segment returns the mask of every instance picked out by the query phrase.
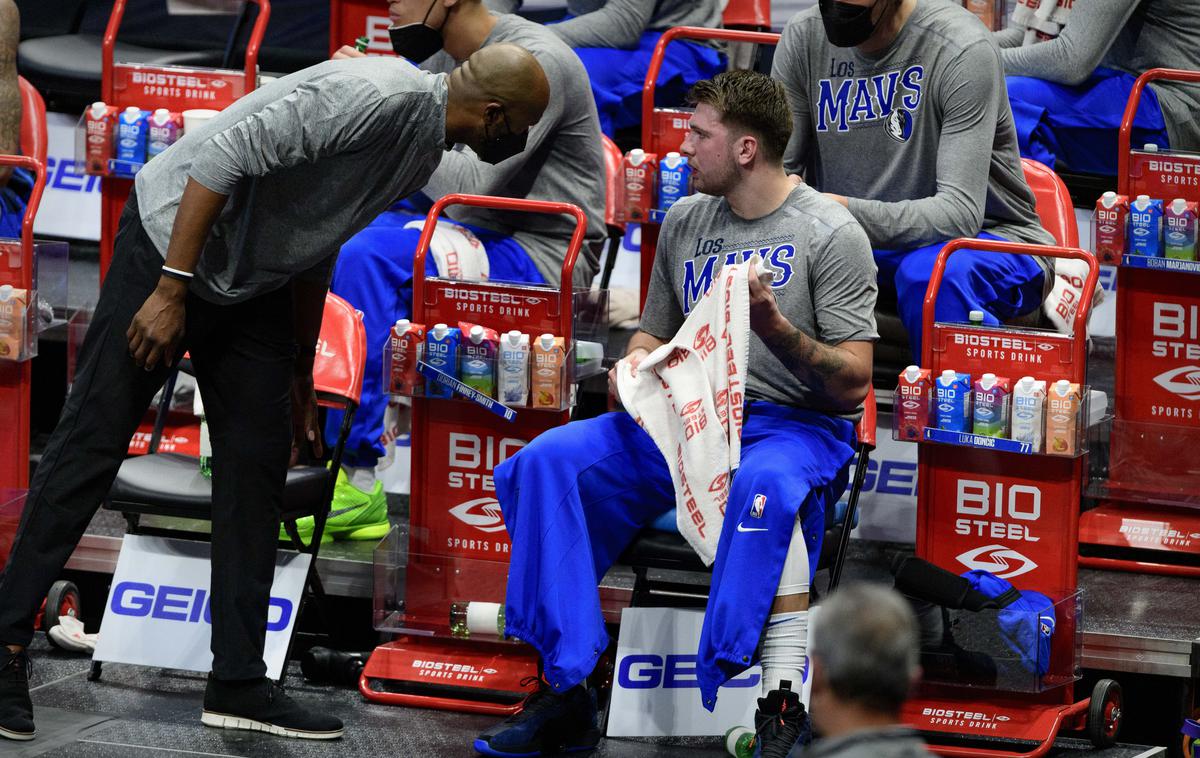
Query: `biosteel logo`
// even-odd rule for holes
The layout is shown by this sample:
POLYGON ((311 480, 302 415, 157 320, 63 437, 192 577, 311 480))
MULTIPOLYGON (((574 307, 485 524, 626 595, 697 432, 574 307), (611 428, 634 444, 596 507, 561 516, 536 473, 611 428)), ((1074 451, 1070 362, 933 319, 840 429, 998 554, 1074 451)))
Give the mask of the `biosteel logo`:
POLYGON ((1184 399, 1192 401, 1200 400, 1200 366, 1191 365, 1169 370, 1155 377, 1153 381, 1164 389, 1184 399))
POLYGON ((1039 566, 1035 562, 1014 549, 998 544, 993 544, 964 552, 955 558, 970 570, 981 570, 991 572, 999 578, 1007 579, 1019 576, 1034 570, 1039 566))
POLYGON ((1038 351, 1047 352, 1054 349, 1054 345, 1050 343, 1035 343, 1024 339, 1005 336, 993 336, 989 335, 954 333, 954 344, 991 349, 1013 350, 1021 352, 1033 352, 1038 351))
POLYGON ((467 525, 486 533, 491 533, 505 530, 501 508, 496 498, 486 497, 464 502, 454 507, 449 510, 450 515, 467 525))
POLYGON ((443 292, 446 299, 468 302, 481 302, 500 305, 537 305, 544 302, 545 298, 520 295, 509 293, 461 288, 446 288, 443 292))
POLYGON ((219 89, 227 86, 227 82, 221 79, 209 79, 187 74, 180 74, 157 72, 147 72, 135 71, 131 76, 133 84, 141 84, 153 86, 160 86, 179 87, 193 89, 205 89, 212 88, 219 89))

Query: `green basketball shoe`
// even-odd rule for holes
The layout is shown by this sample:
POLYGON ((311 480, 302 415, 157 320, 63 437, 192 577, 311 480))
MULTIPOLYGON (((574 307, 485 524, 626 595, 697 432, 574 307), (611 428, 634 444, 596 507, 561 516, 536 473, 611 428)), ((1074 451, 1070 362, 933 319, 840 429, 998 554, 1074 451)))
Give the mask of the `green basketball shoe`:
MULTIPOLYGON (((338 471, 331 509, 328 515, 322 538, 323 544, 336 540, 378 540, 386 536, 390 529, 385 496, 382 483, 377 481, 372 491, 368 493, 352 485, 343 469, 338 471)), ((298 534, 305 545, 309 544, 315 527, 315 518, 305 517, 296 521, 298 534)), ((281 541, 291 541, 282 524, 279 532, 281 541)))

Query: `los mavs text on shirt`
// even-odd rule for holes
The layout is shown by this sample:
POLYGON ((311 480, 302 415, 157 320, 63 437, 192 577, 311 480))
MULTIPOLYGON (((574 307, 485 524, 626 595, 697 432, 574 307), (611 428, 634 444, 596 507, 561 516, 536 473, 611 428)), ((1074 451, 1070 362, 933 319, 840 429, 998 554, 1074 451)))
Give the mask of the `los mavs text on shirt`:
POLYGON ((912 133, 916 113, 922 99, 925 71, 923 65, 912 65, 899 69, 866 77, 853 77, 853 62, 831 61, 831 72, 837 71, 840 76, 820 79, 817 83, 817 133, 828 133, 834 126, 837 132, 848 132, 851 126, 884 120, 889 135, 901 142, 906 142, 912 133))

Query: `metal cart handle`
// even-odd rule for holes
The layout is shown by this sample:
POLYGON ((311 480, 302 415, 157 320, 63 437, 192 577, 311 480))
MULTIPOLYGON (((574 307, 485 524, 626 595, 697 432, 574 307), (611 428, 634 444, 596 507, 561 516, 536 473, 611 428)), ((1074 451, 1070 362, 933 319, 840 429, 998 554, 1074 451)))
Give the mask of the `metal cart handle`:
MULTIPOLYGON (((245 0, 259 6, 257 17, 247 43, 245 58, 245 91, 249 93, 255 89, 257 84, 257 61, 259 52, 270 16, 270 0, 245 0)), ((105 89, 103 96, 110 102, 112 98, 111 90, 113 78, 114 55, 117 33, 123 18, 127 0, 115 0, 104 35, 102 45, 102 82, 105 89)))
POLYGON ((1074 336, 1072 352, 1072 359, 1081 367, 1086 359, 1086 324, 1099 274, 1098 262, 1093 254, 1078 248, 1073 248, 965 238, 951 240, 939 252, 925 296, 922 315, 923 330, 922 365, 929 366, 933 364, 933 348, 932 339, 936 300, 949 256, 960 249, 969 249, 1015 255, 1027 255, 1080 260, 1088 263, 1089 269, 1073 325, 1074 336))
POLYGON ((425 278, 425 258, 439 217, 447 206, 458 205, 513 211, 571 215, 575 220, 576 224, 561 267, 560 280, 562 334, 569 339, 572 332, 571 299, 573 292, 573 272, 587 229, 587 217, 579 207, 569 203, 463 194, 449 194, 436 201, 428 214, 415 252, 413 268, 414 274, 413 290, 414 303, 423 302, 425 278))
POLYGON ((652 137, 652 117, 654 106, 654 92, 667 46, 673 41, 679 39, 740 41, 774 45, 778 45, 781 35, 774 33, 684 26, 669 28, 658 40, 644 81, 642 101, 642 135, 641 144, 646 150, 650 149, 652 137))
POLYGON ((1119 134, 1118 157, 1118 193, 1128 196, 1129 180, 1129 162, 1133 125, 1143 90, 1151 81, 1164 80, 1200 83, 1200 72, 1175 69, 1155 68, 1147 71, 1139 76, 1132 89, 1125 109, 1119 134))
POLYGON ((24 168, 33 172, 35 177, 34 185, 24 212, 21 235, 22 255, 22 287, 29 290, 33 286, 32 275, 34 222, 43 193, 46 181, 45 165, 40 161, 28 156, 6 155, 0 154, 0 165, 7 165, 24 168))

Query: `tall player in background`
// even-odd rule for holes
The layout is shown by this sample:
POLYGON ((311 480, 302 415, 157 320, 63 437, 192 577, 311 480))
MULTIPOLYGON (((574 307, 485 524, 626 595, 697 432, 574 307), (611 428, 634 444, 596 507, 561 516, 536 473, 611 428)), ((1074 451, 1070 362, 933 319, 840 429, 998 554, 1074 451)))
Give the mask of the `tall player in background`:
MULTIPOLYGON (((1158 67, 1200 71, 1200 4, 1194 0, 1077 0, 1053 16, 1062 22, 1029 18, 994 35, 1000 45, 1009 94, 1023 154, 1053 165, 1056 158, 1071 170, 1115 176, 1117 169, 1118 134, 1127 100, 1138 74, 1158 67), (1041 123, 1049 126, 1049 136, 1037 128, 1041 123)), ((1152 83, 1143 93, 1134 123, 1133 146, 1153 143, 1163 148, 1200 150, 1200 85, 1163 81, 1152 83)))
MULTIPOLYGON (((696 669, 703 705, 712 710, 719 686, 753 664, 761 650, 763 693, 757 717, 759 755, 784 757, 807 732, 806 712, 798 697, 804 669, 809 583, 824 532, 826 514, 844 491, 854 443, 854 423, 870 385, 874 338, 875 272, 866 235, 844 208, 806 186, 793 186, 781 165, 791 123, 782 85, 761 74, 736 70, 696 84, 691 93, 697 107, 681 151, 690 158, 697 193, 676 203, 665 217, 641 323, 618 370, 633 371, 653 350, 671 340, 724 267, 762 254, 763 269, 750 275, 750 328, 741 461, 732 482, 719 539, 696 669)), ((593 747, 599 740, 595 701, 584 682, 609 644, 597 591, 598 581, 643 526, 676 505, 669 465, 648 433, 626 412, 616 412, 549 430, 495 469, 495 487, 512 544, 505 612, 506 633, 532 645, 542 657, 544 677, 519 714, 479 736, 475 749, 490 756, 528 756, 593 747)))
MULTIPOLYGON (((984 27, 965 8, 938 0, 822 0, 818 6, 794 15, 785 28, 774 59, 773 76, 785 84, 795 123, 785 163, 788 170, 846 207, 866 231, 875 250, 881 284, 895 287, 901 316, 915 356, 920 357, 922 303, 937 254, 947 241, 961 236, 1044 244, 1055 241, 1040 225, 1019 158, 1016 134, 1005 91, 999 51, 984 27)), ((988 325, 1034 311, 1041 305, 1048 266, 1029 256, 985 254, 964 249, 950 258, 937 304, 938 319, 965 322, 971 310, 981 310, 988 325)))
MULTIPOLYGON (((674 26, 715 27, 720 26, 723 3, 719 0, 567 0, 567 20, 548 25, 549 29, 575 50, 588 72, 604 132, 612 138, 620 130, 641 127, 641 98, 644 81, 655 46, 664 31, 674 26)), ((672 105, 682 102, 687 89, 697 81, 714 76, 725 68, 722 56, 713 48, 700 43, 679 41, 669 47, 660 72, 657 89, 661 102, 672 105)), ((501 12, 511 13, 519 9, 524 0, 486 0, 488 7, 501 12)))

